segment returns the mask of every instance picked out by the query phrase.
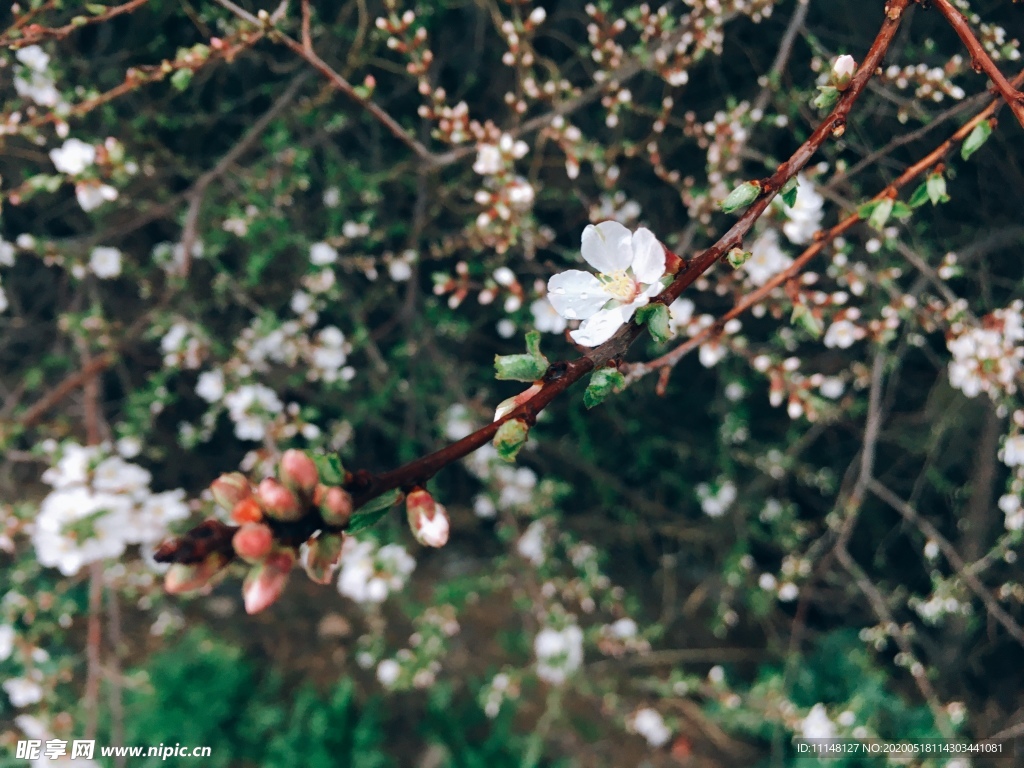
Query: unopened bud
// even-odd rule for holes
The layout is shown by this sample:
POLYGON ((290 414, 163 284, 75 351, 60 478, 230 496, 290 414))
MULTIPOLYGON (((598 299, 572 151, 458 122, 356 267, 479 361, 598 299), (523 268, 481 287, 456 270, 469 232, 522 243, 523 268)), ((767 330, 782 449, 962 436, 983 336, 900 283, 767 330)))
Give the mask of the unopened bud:
POLYGON ((233 506, 231 513, 231 517, 234 522, 241 524, 259 522, 264 519, 263 512, 256 500, 252 497, 243 499, 233 506))
POLYGON ((838 90, 845 90, 849 85, 857 69, 857 64, 853 57, 849 55, 841 55, 835 61, 832 68, 832 83, 838 90))
POLYGON ((241 501, 252 496, 252 490, 248 480, 240 471, 231 473, 223 474, 210 484, 210 489, 216 503, 225 509, 230 511, 241 501))
POLYGON ((286 486, 294 491, 304 494, 311 494, 319 481, 318 471, 316 465, 312 459, 302 451, 291 449, 284 452, 280 463, 279 474, 281 480, 286 486))
POLYGON ((344 533, 329 533, 323 530, 317 537, 308 542, 302 564, 309 578, 317 584, 329 584, 332 580, 334 572, 340 561, 345 538, 344 533))
POLYGON ((232 542, 235 552, 245 561, 251 563, 257 563, 265 559, 273 547, 273 533, 269 526, 261 523, 248 523, 241 526, 234 536, 232 542))
POLYGON ((500 403, 496 409, 493 421, 499 420, 526 402, 539 392, 542 388, 542 384, 535 382, 531 387, 519 394, 505 400, 500 403))
POLYGON ((323 520, 327 525, 341 527, 346 525, 350 520, 353 509, 353 502, 350 494, 342 488, 335 486, 318 485, 314 495, 314 502, 319 509, 323 520))
POLYGON ((172 565, 165 575, 164 585, 166 591, 170 594, 177 594, 197 590, 207 585, 215 575, 221 571, 228 561, 224 555, 218 552, 210 555, 202 562, 198 564, 183 564, 179 563, 172 565))
POLYGON ((419 543, 425 546, 440 547, 445 545, 449 536, 450 523, 445 507, 437 503, 427 491, 419 489, 410 493, 407 498, 407 516, 410 527, 414 536, 419 543))
POLYGON ((260 482, 257 491, 258 499, 261 507, 268 516, 281 521, 294 521, 302 518, 302 512, 298 500, 290 490, 274 478, 266 478, 260 482))
POLYGON ((283 548, 274 551, 260 564, 253 567, 245 579, 243 586, 243 594, 245 610, 250 615, 260 612, 275 602, 283 592, 290 572, 295 562, 295 555, 292 550, 283 548))

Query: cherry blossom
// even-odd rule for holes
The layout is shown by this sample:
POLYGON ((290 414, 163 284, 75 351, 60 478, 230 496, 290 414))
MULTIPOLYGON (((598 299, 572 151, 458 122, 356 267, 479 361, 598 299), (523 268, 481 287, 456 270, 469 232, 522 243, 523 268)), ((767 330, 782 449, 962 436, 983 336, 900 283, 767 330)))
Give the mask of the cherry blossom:
POLYGON ((664 288, 660 280, 665 274, 665 249, 650 230, 641 227, 632 233, 624 226, 614 221, 606 221, 595 225, 588 225, 582 234, 581 253, 585 261, 598 271, 598 276, 581 270, 570 270, 553 276, 548 283, 548 298, 555 310, 567 320, 583 320, 582 326, 569 334, 579 344, 594 347, 610 339, 621 325, 629 321, 637 309, 645 305, 664 288))

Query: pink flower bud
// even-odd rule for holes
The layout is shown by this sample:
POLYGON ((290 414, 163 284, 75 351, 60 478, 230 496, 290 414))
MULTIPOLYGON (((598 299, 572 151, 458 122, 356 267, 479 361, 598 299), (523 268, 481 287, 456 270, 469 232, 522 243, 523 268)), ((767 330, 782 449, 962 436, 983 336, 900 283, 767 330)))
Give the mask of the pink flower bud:
POLYGON ((250 497, 252 493, 252 489, 248 480, 242 473, 233 472, 220 475, 209 487, 216 503, 225 509, 231 510, 241 501, 250 497))
POLYGON ((541 383, 535 383, 526 390, 516 395, 501 402, 497 407, 493 421, 498 421, 505 416, 526 402, 539 392, 540 392, 543 386, 541 383))
POLYGON ((266 478, 259 483, 257 494, 260 506, 268 516, 281 521, 294 521, 302 518, 302 510, 296 497, 291 491, 274 478, 266 478))
POLYGON ((425 546, 438 547, 444 546, 448 540, 450 527, 448 515, 443 505, 437 504, 427 491, 420 489, 410 493, 407 498, 407 516, 410 527, 414 536, 419 543, 425 546))
POLYGON ((165 575, 164 587, 169 594, 177 594, 197 590, 207 585, 224 567, 228 561, 222 553, 213 553, 202 562, 198 564, 173 564, 165 575))
POLYGON ((233 508, 231 514, 232 520, 240 524, 259 522, 263 519, 263 512, 256 500, 252 497, 240 500, 233 508))
POLYGON ((352 496, 342 488, 335 486, 318 485, 314 495, 314 500, 320 511, 322 518, 327 525, 342 527, 349 522, 353 509, 352 496))
POLYGON ((234 536, 232 542, 235 552, 244 560, 250 563, 257 563, 261 561, 269 554, 273 547, 273 533, 269 526, 261 523, 248 523, 241 526, 234 536))
POLYGON ((850 83, 857 69, 857 64, 853 57, 849 55, 841 55, 835 61, 832 68, 832 81, 836 88, 843 91, 850 83))
POLYGON ((322 531, 317 537, 308 541, 303 562, 303 567, 311 580, 319 584, 329 584, 339 563, 345 539, 344 533, 329 533, 322 531))
POLYGON ((264 610, 276 601, 283 592, 291 569, 296 559, 293 550, 281 548, 274 551, 260 564, 253 567, 245 579, 243 586, 243 594, 245 610, 250 615, 264 610))
POLYGON ((314 462, 308 455, 301 451, 289 448, 283 455, 280 463, 279 476, 284 485, 296 492, 309 495, 313 491, 319 480, 318 471, 314 462))

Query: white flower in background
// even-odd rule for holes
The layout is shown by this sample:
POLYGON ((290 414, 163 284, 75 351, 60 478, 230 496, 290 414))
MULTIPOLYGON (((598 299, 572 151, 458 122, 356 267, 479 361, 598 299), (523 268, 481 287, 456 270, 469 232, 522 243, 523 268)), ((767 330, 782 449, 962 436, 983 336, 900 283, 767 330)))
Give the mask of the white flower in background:
POLYGON ((1024 435, 1021 434, 1006 438, 1001 455, 1002 462, 1010 467, 1024 465, 1024 435))
POLYGON ((50 59, 49 55, 45 53, 41 47, 37 45, 31 45, 20 49, 15 52, 15 57, 19 62, 35 72, 45 72, 48 68, 50 59))
POLYGON ((392 687, 397 681, 401 671, 399 663, 393 659, 385 659, 380 662, 377 668, 377 677, 379 682, 386 688, 392 687))
POLYGON ((225 381, 222 369, 213 369, 215 370, 202 372, 198 377, 195 390, 197 395, 209 403, 213 403, 218 401, 224 396, 225 390, 225 381))
POLYGON ((341 558, 341 565, 338 581, 338 589, 341 594, 359 603, 382 603, 392 592, 402 589, 415 567, 415 561, 400 544, 388 544, 378 550, 374 542, 367 540, 358 541, 350 537, 346 539, 341 558))
POLYGON ((0 312, 4 312, 8 308, 9 304, 6 294, 0 285, 0 312))
POLYGON ((580 327, 569 335, 582 346, 596 346, 606 341, 643 306, 662 290, 661 280, 665 271, 665 249, 650 230, 641 227, 633 233, 615 221, 606 221, 596 225, 588 225, 582 234, 581 253, 585 261, 600 272, 597 276, 581 270, 570 270, 553 276, 548 282, 548 299, 560 315, 569 320, 584 320, 580 327))
POLYGON ((984 391, 995 400, 1005 394, 1014 394, 1017 389, 1016 379, 1020 372, 1024 349, 1020 344, 1024 339, 1024 321, 1022 317, 1024 302, 1014 301, 1009 307, 992 312, 984 318, 982 327, 969 327, 958 335, 947 340, 947 346, 953 356, 948 368, 948 374, 951 385, 959 389, 968 397, 974 397, 984 391))
POLYGON ((14 628, 10 625, 0 625, 0 662, 6 661, 12 654, 14 646, 15 634, 14 628))
POLYGON ((860 339, 864 337, 865 331, 860 327, 848 320, 844 319, 840 319, 832 323, 824 335, 823 342, 827 348, 847 348, 860 339))
POLYGON ((730 508, 737 498, 737 488, 731 481, 724 481, 716 491, 707 483, 701 483, 695 488, 703 511, 710 517, 720 517, 730 508))
POLYGON ((630 618, 627 617, 616 620, 610 627, 611 633, 616 638, 623 640, 635 637, 638 633, 638 627, 635 621, 630 618))
POLYGON ((266 423, 276 414, 282 412, 283 404, 274 391, 260 384, 242 386, 238 389, 225 395, 224 400, 230 418, 235 424, 235 436, 241 440, 262 440, 266 432, 266 423))
POLYGON ((442 417, 442 429, 446 438, 453 441, 459 440, 469 435, 476 429, 477 425, 468 408, 460 403, 455 403, 446 410, 442 417))
POLYGON ((542 565, 546 558, 545 548, 546 526, 543 521, 537 520, 530 524, 517 543, 516 548, 518 554, 536 566, 542 565))
POLYGON ((778 588, 778 599, 784 602, 791 602, 797 598, 799 594, 799 588, 793 582, 785 582, 778 588))
POLYGON ((679 297, 669 307, 669 326, 673 333, 680 333, 686 330, 693 319, 693 315, 695 310, 695 305, 693 301, 687 298, 679 297))
POLYGON ((780 248, 778 241, 778 233, 774 230, 767 230, 756 239, 751 248, 750 257, 742 266, 751 282, 757 286, 762 286, 775 275, 789 267, 792 263, 792 259, 780 248))
POLYGON ((338 251, 328 243, 324 242, 316 242, 310 248, 309 260, 311 264, 318 266, 324 266, 336 262, 338 258, 338 251))
POLYGON ((90 256, 89 267, 94 274, 102 279, 107 279, 116 277, 120 275, 122 266, 122 254, 117 248, 111 247, 96 247, 92 251, 90 256))
POLYGON ((101 206, 106 202, 111 202, 118 198, 118 191, 113 187, 94 180, 77 182, 75 186, 77 200, 83 211, 89 212, 101 206))
POLYGON ((59 172, 74 176, 82 173, 95 162, 96 150, 94 146, 75 138, 70 138, 65 141, 62 147, 50 151, 49 155, 54 165, 59 172))
POLYGON ((9 698, 12 706, 18 708, 38 703, 43 698, 43 689, 38 683, 26 678, 12 678, 5 681, 2 686, 9 698))
POLYGON ((534 652, 537 659, 537 673, 540 678, 551 684, 558 685, 564 682, 566 678, 581 666, 583 659, 583 632, 577 625, 570 625, 560 631, 549 627, 541 630, 534 639, 534 652))
POLYGON ((520 508, 528 507, 533 501, 533 494, 537 484, 537 476, 535 472, 527 467, 514 468, 505 464, 499 466, 495 469, 494 478, 501 487, 497 506, 503 509, 520 508))
POLYGON ((478 148, 477 158, 473 166, 473 170, 480 175, 492 175, 498 173, 502 168, 502 160, 498 147, 492 144, 480 144, 478 148))
POLYGON ((354 377, 355 370, 344 365, 347 359, 347 353, 350 349, 341 330, 333 326, 327 326, 317 333, 315 344, 311 350, 311 366, 308 372, 310 378, 314 380, 319 379, 329 383, 339 380, 348 381, 354 377))
POLYGON ((800 724, 799 729, 803 739, 830 739, 835 737, 836 733, 835 724, 831 721, 823 704, 817 702, 800 724))
MULTIPOLYGON (((824 198, 817 192, 814 184, 800 173, 797 178, 798 183, 797 196, 793 206, 784 206, 784 211, 788 220, 783 226, 783 231, 788 239, 795 244, 805 244, 811 241, 815 233, 819 230, 823 216, 823 210, 824 198)), ((852 61, 852 57, 847 57, 852 61)))
POLYGON ((16 250, 15 245, 9 242, 5 241, 0 236, 0 266, 14 266, 16 250))
POLYGON ((661 715, 657 710, 650 708, 643 708, 634 713, 628 724, 631 730, 645 738, 651 747, 658 748, 667 743, 671 737, 671 731, 665 723, 661 715))
POLYGON ((567 328, 567 322, 555 309, 551 302, 546 298, 540 298, 531 303, 530 308, 531 313, 534 319, 534 328, 539 331, 560 334, 567 328))

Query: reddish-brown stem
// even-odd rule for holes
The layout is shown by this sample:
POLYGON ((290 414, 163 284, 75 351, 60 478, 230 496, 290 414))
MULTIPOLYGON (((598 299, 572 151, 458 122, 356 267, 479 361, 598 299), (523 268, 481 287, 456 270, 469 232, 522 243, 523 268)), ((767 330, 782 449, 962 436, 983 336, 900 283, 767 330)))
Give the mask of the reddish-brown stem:
POLYGON ((20 420, 21 426, 28 428, 33 426, 52 408, 87 381, 91 380, 100 372, 106 369, 113 363, 115 356, 111 353, 106 353, 89 360, 81 369, 68 376, 27 410, 20 420))
MULTIPOLYGON (((541 411, 559 395, 588 373, 618 360, 644 331, 643 327, 632 321, 608 341, 573 361, 553 363, 546 373, 540 391, 501 419, 440 450, 390 471, 375 475, 364 471, 356 472, 348 485, 356 508, 390 490, 424 484, 442 468, 466 456, 493 439, 501 425, 508 420, 521 419, 531 426, 541 411)), ((835 133, 843 129, 850 110, 881 62, 900 24, 903 13, 912 0, 892 0, 885 7, 886 18, 861 67, 832 111, 812 134, 772 176, 760 183, 763 194, 715 244, 684 266, 669 286, 652 301, 669 304, 731 248, 742 243, 743 239, 780 189, 805 166, 818 149, 835 133)), ((210 526, 214 521, 208 522, 161 547, 161 561, 193 562, 193 533, 206 525, 203 536, 208 545, 214 537, 229 558, 233 555, 230 545, 230 527, 218 523, 215 537, 210 536, 210 526)), ((231 7, 231 0, 217 0, 220 4, 231 7)), ((293 45, 301 50, 301 45, 293 40, 293 45)), ((204 544, 203 553, 211 550, 204 544)))
MULTIPOLYGON (((633 382, 653 371, 660 370, 659 393, 663 395, 667 372, 695 348, 722 333, 726 324, 767 298, 775 289, 796 277, 812 259, 822 251, 825 246, 847 231, 862 219, 856 211, 825 232, 817 235, 814 242, 797 257, 789 267, 773 276, 766 283, 742 297, 732 308, 713 323, 667 353, 653 360, 627 366, 627 382, 633 382)), ((956 145, 963 141, 979 123, 991 119, 1004 103, 1002 99, 994 99, 991 103, 932 151, 908 168, 896 179, 870 200, 877 201, 895 196, 898 190, 933 167, 948 155, 956 145)), ((1014 84, 1024 84, 1024 71, 1013 80, 1014 84)))
POLYGON ((1013 86, 1000 71, 977 38, 963 14, 948 0, 933 0, 936 6, 956 32, 971 55, 974 66, 979 67, 987 74, 1011 110, 1022 127, 1024 127, 1024 95, 1013 86))

